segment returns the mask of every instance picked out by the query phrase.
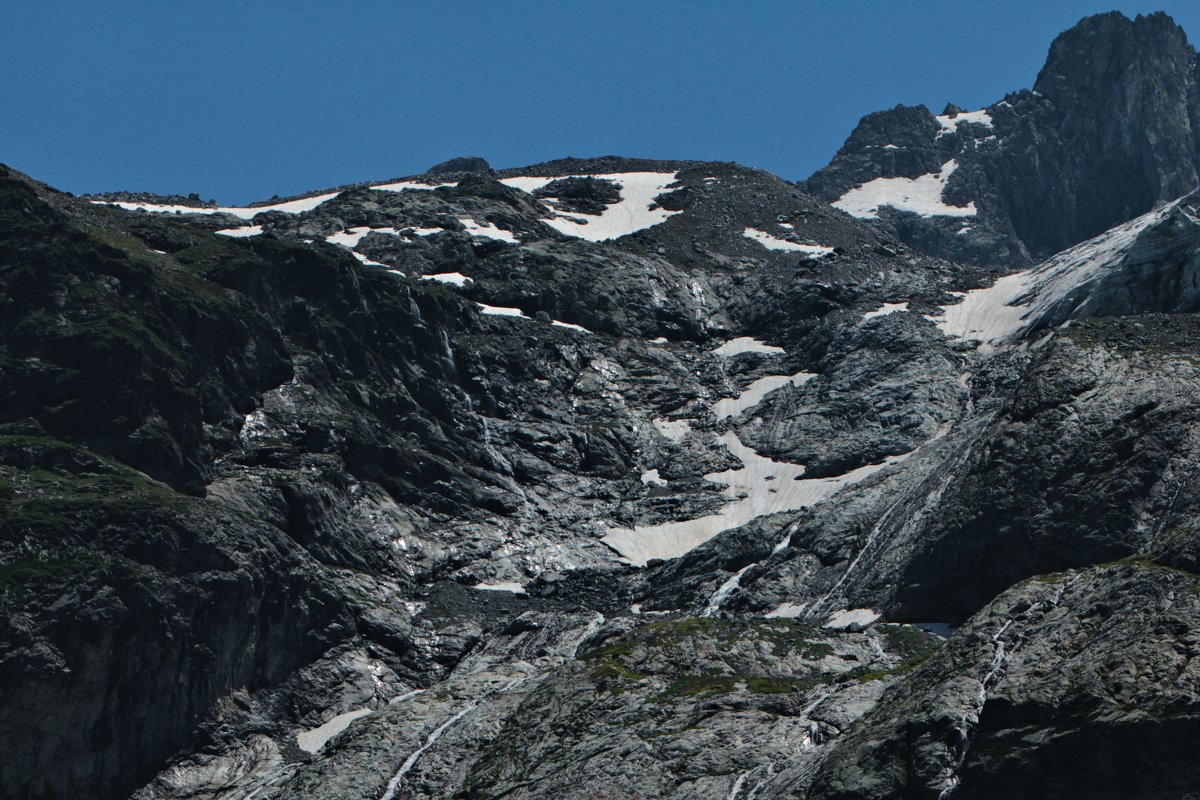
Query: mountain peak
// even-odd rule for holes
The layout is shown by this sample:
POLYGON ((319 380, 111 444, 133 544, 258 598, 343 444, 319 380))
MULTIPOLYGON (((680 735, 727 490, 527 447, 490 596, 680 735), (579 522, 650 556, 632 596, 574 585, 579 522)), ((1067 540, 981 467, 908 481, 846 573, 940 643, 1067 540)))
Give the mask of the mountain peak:
POLYGON ((1117 11, 1087 17, 1055 38, 1050 48, 1047 59, 1035 82, 1035 90, 1055 102, 1080 98, 1101 98, 1149 75, 1161 75, 1170 80, 1186 75, 1196 55, 1183 29, 1168 15, 1161 12, 1129 18, 1117 11))
POLYGON ((981 264, 1016 267, 1063 250, 1191 191, 1200 180, 1200 91, 1196 80, 1197 56, 1182 29, 1164 12, 1131 18, 1113 12, 1085 18, 1055 39, 1032 91, 1016 92, 983 109, 965 112, 952 103, 936 118, 921 109, 895 109, 865 116, 830 164, 808 179, 809 190, 854 215, 883 220, 905 242, 930 254, 981 264))

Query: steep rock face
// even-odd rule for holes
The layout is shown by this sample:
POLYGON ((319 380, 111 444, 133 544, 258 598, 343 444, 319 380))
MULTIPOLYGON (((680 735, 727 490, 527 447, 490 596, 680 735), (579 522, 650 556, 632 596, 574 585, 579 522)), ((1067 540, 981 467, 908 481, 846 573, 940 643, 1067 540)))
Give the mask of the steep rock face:
POLYGON ((954 259, 1012 267, 1049 255, 1192 190, 1200 180, 1197 132, 1200 128, 1200 101, 1196 81, 1197 58, 1182 29, 1162 13, 1129 19, 1113 12, 1085 19, 1056 39, 1032 90, 1015 93, 979 112, 963 113, 953 105, 936 118, 923 107, 901 107, 865 117, 829 166, 810 177, 808 188, 854 214, 879 216, 915 247, 954 259), (914 193, 913 179, 927 183, 937 207, 923 207, 906 198, 914 193), (869 202, 864 199, 864 189, 876 189, 869 202), (945 184, 933 186, 939 173, 945 184))
POLYGON ((1133 561, 1028 581, 1002 594, 957 632, 942 650, 909 675, 873 709, 828 759, 808 791, 794 796, 816 798, 962 797, 967 798, 1146 798, 1187 796, 1199 778, 1194 762, 1184 753, 1197 734, 1197 576, 1144 561, 1133 561))

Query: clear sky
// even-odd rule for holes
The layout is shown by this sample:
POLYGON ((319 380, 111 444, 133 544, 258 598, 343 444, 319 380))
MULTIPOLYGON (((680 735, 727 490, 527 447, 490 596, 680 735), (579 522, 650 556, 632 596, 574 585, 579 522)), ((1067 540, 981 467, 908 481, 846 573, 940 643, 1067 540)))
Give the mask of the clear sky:
POLYGON ((1032 83, 1053 37, 1083 16, 1115 8, 1129 14, 1165 9, 1193 36, 1200 35, 1200 3, 1034 0, 829 0, 825 2, 710 2, 706 0, 403 2, 269 0, 0 2, 0 161, 71 192, 134 189, 243 202, 345 183, 408 175, 456 155, 483 155, 496 167, 517 166, 564 156, 619 155, 739 161, 796 180, 825 165, 862 115, 900 103, 925 104, 938 113, 947 101, 975 109, 1032 83))

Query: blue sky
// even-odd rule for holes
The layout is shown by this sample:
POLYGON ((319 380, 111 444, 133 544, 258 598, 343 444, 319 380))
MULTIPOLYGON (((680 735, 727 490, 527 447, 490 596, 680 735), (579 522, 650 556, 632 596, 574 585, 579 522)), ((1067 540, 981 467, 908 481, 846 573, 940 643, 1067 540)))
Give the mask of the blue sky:
POLYGON ((562 157, 613 154, 650 157, 734 160, 798 180, 827 162, 862 115, 900 103, 924 103, 937 113, 948 100, 975 109, 1032 83, 1053 37, 1083 16, 1115 8, 1130 14, 1165 9, 1193 36, 1200 36, 1200 4, 1193 2, 959 1, 708 2, 704 0, 642 2, 301 2, 42 1, 4 3, 0 13, 1 161, 70 192, 128 189, 199 194, 226 202, 242 202, 356 181, 408 175, 454 155, 480 154, 500 168, 562 157))

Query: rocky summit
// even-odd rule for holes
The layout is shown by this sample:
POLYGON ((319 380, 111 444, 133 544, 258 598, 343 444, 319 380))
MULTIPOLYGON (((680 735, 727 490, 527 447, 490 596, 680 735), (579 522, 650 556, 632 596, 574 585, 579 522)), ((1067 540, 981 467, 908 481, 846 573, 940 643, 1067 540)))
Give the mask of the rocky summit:
POLYGON ((602 157, 496 170, 481 157, 454 158, 426 172, 243 206, 131 192, 75 197, 0 167, 0 796, 13 798, 274 799, 795 798, 1195 798, 1200 786, 1200 198, 1200 107, 1196 53, 1169 17, 1090 17, 1057 38, 1035 85, 982 110, 898 108, 865 117, 830 164, 801 184, 735 164, 602 157))

